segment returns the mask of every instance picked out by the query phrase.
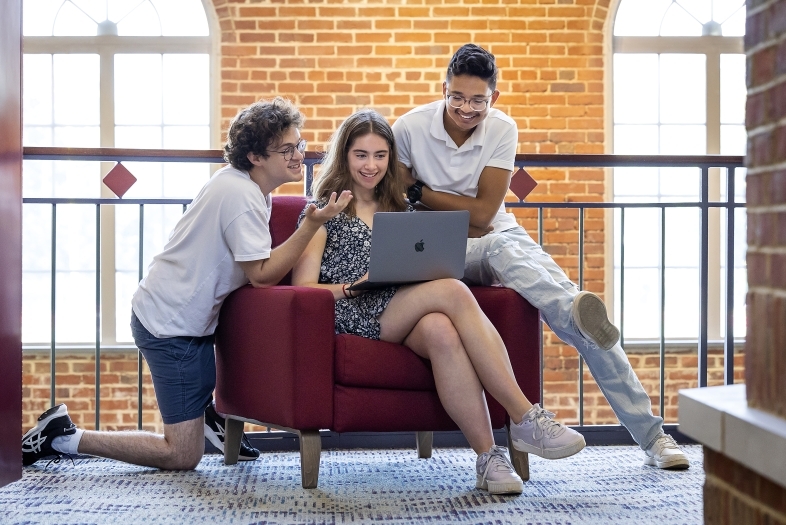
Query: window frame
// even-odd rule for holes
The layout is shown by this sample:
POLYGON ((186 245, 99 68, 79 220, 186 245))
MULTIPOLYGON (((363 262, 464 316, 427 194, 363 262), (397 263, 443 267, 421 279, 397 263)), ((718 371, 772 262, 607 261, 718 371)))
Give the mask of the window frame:
MULTIPOLYGON (((614 0, 610 7, 606 27, 606 65, 604 79, 606 83, 606 153, 614 153, 614 58, 615 54, 701 54, 705 56, 706 72, 706 118, 705 122, 706 144, 705 155, 721 154, 721 54, 745 54, 744 36, 721 36, 713 35, 691 36, 614 36, 614 27, 620 5, 625 0, 614 0)), ((605 221, 606 229, 610 233, 605 251, 607 275, 605 293, 610 311, 615 311, 615 302, 619 293, 616 284, 615 250, 618 236, 616 223, 612 214, 607 214, 605 221)), ((708 276, 709 282, 721 282, 722 258, 720 239, 722 220, 720 210, 712 209, 709 214, 709 229, 708 276)), ((708 291, 708 339, 713 342, 722 340, 721 329, 724 324, 721 291, 720 287, 709 286, 708 291)), ((721 181, 722 176, 720 168, 711 168, 709 172, 709 201, 720 201, 722 192, 721 181)), ((606 197, 610 202, 615 200, 614 190, 613 169, 608 169, 606 197)), ((625 337, 628 344, 647 340, 625 337)), ((670 337, 666 342, 679 340, 670 337)))
MULTIPOLYGON (((119 54, 206 54, 209 58, 210 83, 209 88, 209 133, 211 146, 215 148, 220 139, 220 108, 218 103, 220 55, 217 39, 221 34, 211 2, 202 0, 201 4, 207 18, 209 34, 205 36, 127 36, 109 35, 87 36, 22 36, 22 54, 97 54, 99 58, 100 130, 100 148, 111 148, 115 146, 114 76, 114 55, 119 54)), ((115 242, 115 206, 102 206, 100 223, 101 233, 101 279, 100 283, 101 319, 101 348, 130 348, 134 343, 117 342, 117 332, 115 242)), ((114 162, 101 162, 100 175, 102 179, 115 166, 114 162)), ((100 198, 112 198, 116 196, 102 183, 100 198)), ((72 349, 80 347, 91 348, 95 345, 85 340, 85 343, 64 344, 72 349)), ((39 347, 38 342, 24 345, 39 347)))

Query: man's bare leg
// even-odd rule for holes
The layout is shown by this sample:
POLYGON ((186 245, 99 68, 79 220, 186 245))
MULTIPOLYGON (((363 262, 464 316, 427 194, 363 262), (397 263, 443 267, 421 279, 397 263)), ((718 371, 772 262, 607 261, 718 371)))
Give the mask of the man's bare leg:
POLYGON ((170 425, 164 424, 164 435, 140 431, 85 431, 79 444, 78 452, 117 460, 123 462, 169 470, 191 470, 197 466, 204 453, 204 416, 195 419, 170 425))

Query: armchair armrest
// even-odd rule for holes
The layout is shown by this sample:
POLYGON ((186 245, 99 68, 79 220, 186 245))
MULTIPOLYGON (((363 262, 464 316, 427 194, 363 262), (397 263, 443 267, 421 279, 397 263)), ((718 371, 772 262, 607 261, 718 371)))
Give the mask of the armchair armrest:
POLYGON ((216 333, 217 403, 219 411, 249 419, 299 430, 328 428, 332 426, 335 337, 334 326, 334 301, 330 291, 311 288, 287 286, 260 288, 246 286, 230 294, 223 304, 216 333))

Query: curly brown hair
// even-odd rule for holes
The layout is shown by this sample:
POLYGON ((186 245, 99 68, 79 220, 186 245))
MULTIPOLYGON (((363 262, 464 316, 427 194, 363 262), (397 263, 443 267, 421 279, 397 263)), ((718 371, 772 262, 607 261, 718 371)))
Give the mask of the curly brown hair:
POLYGON ((281 97, 276 97, 271 100, 261 100, 240 111, 234 118, 230 125, 224 150, 224 159, 236 169, 248 171, 254 166, 247 157, 250 152, 268 159, 268 149, 282 138, 289 128, 294 127, 302 129, 305 119, 304 115, 296 108, 292 102, 281 97))
MULTIPOLYGON (((349 169, 348 154, 352 146, 357 139, 368 134, 375 134, 386 140, 389 150, 389 160, 386 173, 376 188, 376 193, 380 211, 405 211, 407 207, 404 197, 404 183, 398 171, 398 156, 392 129, 384 117, 373 109, 362 109, 346 119, 331 138, 328 150, 321 164, 320 174, 313 186, 313 195, 318 200, 327 200, 334 191, 337 195, 351 188, 352 180, 349 169)), ((348 215, 352 216, 356 215, 354 198, 343 211, 348 215)))

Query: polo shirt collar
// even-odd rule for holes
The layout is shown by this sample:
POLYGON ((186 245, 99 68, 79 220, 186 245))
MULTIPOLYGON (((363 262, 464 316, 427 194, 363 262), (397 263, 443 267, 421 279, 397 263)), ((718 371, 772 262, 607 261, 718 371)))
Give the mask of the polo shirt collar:
POLYGON ((472 134, 466 142, 459 148, 457 148, 454 141, 448 134, 444 126, 443 120, 443 116, 446 106, 446 100, 442 99, 432 119, 430 130, 431 135, 437 139, 444 141, 450 147, 456 148, 457 150, 470 149, 478 146, 482 146, 484 142, 486 131, 486 124, 488 116, 477 126, 472 134))

